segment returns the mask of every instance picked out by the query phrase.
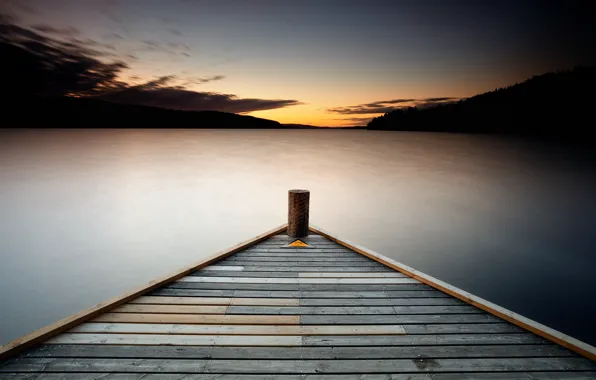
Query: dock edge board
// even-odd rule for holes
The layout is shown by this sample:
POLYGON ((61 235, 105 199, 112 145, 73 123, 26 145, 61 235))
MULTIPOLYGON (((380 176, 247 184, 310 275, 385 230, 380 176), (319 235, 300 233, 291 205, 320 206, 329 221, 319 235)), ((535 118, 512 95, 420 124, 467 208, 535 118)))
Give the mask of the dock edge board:
POLYGON ((596 361, 596 347, 590 345, 577 339, 502 307, 442 281, 408 266, 371 250, 335 236, 325 230, 311 224, 309 230, 371 259, 420 281, 434 288, 450 295, 524 329, 553 342, 577 353, 589 359, 596 361))
POLYGON ((237 244, 225 250, 203 259, 191 265, 163 277, 153 280, 141 287, 105 301, 89 308, 64 318, 24 336, 18 338, 0 347, 0 360, 6 359, 15 355, 31 347, 55 336, 79 324, 89 320, 97 316, 166 284, 177 280, 192 272, 218 261, 247 248, 252 245, 257 244, 287 230, 287 223, 238 244, 237 244))

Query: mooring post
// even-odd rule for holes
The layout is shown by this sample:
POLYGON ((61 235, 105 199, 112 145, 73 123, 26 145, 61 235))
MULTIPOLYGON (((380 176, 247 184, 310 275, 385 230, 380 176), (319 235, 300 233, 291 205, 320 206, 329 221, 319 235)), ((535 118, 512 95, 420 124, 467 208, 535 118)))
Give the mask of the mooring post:
POLYGON ((300 238, 308 236, 309 230, 308 228, 309 224, 309 204, 310 192, 307 190, 294 189, 289 191, 288 227, 288 236, 295 238, 300 238))

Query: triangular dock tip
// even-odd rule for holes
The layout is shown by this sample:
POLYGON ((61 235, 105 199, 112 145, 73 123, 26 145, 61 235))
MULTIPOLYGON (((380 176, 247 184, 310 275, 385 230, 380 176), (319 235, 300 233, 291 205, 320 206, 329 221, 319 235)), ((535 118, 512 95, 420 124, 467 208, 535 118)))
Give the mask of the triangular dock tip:
POLYGON ((288 247, 309 247, 309 245, 301 240, 299 239, 298 239, 287 245, 285 246, 288 247))

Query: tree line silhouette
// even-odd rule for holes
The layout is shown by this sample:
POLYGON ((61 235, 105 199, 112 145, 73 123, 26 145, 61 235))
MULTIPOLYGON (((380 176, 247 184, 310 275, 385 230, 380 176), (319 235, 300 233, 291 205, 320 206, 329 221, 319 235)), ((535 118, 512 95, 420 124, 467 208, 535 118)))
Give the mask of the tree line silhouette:
POLYGON ((552 137, 574 136, 579 137, 590 135, 593 123, 594 91, 596 87, 596 65, 592 65, 535 76, 521 83, 474 96, 454 103, 425 108, 410 107, 397 109, 375 118, 367 124, 367 129, 377 130, 422 131, 477 133, 497 133, 552 137))

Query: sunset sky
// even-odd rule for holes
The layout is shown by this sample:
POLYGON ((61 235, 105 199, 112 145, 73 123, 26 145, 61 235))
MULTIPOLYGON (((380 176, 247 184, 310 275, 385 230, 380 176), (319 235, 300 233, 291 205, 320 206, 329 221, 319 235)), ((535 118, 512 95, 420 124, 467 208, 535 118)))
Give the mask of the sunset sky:
MULTIPOLYGON (((327 126, 360 125, 394 107, 435 102, 439 98, 461 98, 515 83, 536 74, 586 63, 585 47, 591 42, 582 39, 591 24, 587 16, 565 5, 551 5, 546 9, 543 1, 402 1, 300 0, 294 1, 252 0, 172 0, 166 1, 144 0, 0 0, 2 13, 10 15, 14 22, 55 38, 74 40, 104 52, 103 61, 125 61, 128 67, 120 73, 120 81, 139 85, 168 75, 167 85, 201 93, 230 94, 249 104, 255 99, 274 100, 256 108, 274 108, 244 113, 283 122, 327 126)), ((239 113, 247 109, 235 108, 239 113)))

